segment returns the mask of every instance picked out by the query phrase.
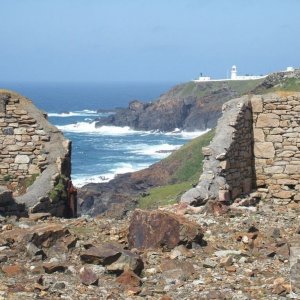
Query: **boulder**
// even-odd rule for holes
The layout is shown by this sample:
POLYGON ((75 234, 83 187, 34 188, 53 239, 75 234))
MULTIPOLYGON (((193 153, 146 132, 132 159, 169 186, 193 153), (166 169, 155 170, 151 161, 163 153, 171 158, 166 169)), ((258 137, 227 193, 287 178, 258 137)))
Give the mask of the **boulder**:
POLYGON ((86 263, 96 264, 107 265, 111 264, 116 261, 121 256, 123 249, 121 246, 116 243, 105 243, 97 247, 93 246, 81 254, 81 260, 85 262, 86 263))
POLYGON ((153 211, 135 210, 131 219, 129 229, 128 238, 129 248, 147 249, 164 248, 170 250, 180 244, 191 244, 192 242, 201 243, 204 231, 197 223, 189 221, 182 216, 167 212, 158 210, 153 211))
POLYGON ((137 274, 141 274, 140 273, 143 268, 143 262, 139 255, 135 254, 128 250, 124 250, 120 244, 114 243, 110 243, 108 242, 96 247, 94 245, 81 254, 81 260, 86 263, 96 264, 100 264, 104 266, 107 266, 107 270, 114 273, 121 273, 125 270, 131 270, 137 274))

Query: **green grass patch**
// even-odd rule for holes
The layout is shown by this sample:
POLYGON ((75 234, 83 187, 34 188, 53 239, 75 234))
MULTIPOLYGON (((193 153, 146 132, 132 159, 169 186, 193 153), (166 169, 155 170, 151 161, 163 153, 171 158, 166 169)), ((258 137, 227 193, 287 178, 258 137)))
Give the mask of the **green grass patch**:
POLYGON ((163 186, 152 188, 148 190, 149 195, 139 198, 139 208, 149 209, 157 207, 176 203, 181 195, 186 191, 192 187, 192 185, 197 183, 203 168, 203 161, 204 157, 202 153, 202 148, 208 145, 212 139, 216 131, 212 130, 203 135, 194 139, 180 148, 161 162, 166 166, 176 165, 176 167, 169 180, 169 184, 163 186))
POLYGON ((171 177, 172 183, 180 183, 180 182, 197 180, 202 172, 203 165, 203 161, 204 157, 202 153, 202 148, 208 145, 214 136, 215 130, 210 130, 210 131, 194 139, 188 143, 184 145, 178 150, 173 153, 163 161, 167 164, 171 164, 175 161, 179 163, 175 171, 171 177))
POLYGON ((298 78, 287 78, 284 80, 279 84, 270 89, 266 90, 266 92, 279 91, 287 91, 300 92, 300 79, 298 78))
POLYGON ((192 186, 191 182, 183 182, 181 183, 168 185, 160 187, 153 188, 149 190, 149 195, 140 198, 139 201, 139 207, 143 209, 151 209, 159 207, 157 206, 162 206, 176 203, 178 200, 179 196, 192 187, 192 186))

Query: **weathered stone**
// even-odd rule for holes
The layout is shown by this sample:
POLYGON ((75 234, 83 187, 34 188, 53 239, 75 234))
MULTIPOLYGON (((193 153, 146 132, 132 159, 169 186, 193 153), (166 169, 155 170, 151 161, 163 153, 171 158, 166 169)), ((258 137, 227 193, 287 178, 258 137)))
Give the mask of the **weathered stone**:
POLYGON ((276 127, 280 126, 279 125, 279 116, 275 114, 271 113, 266 113, 264 114, 259 114, 256 125, 257 128, 276 127))
POLYGON ((166 212, 157 210, 158 211, 151 211, 135 210, 131 219, 129 229, 128 238, 129 248, 153 249, 161 247, 168 249, 172 249, 179 244, 188 244, 194 242, 201 243, 204 231, 199 225, 188 220, 181 216, 166 212))
POLYGON ((144 266, 142 259, 138 255, 131 252, 127 250, 122 250, 122 254, 121 255, 116 261, 111 264, 107 266, 107 270, 111 272, 121 273, 122 272, 126 270, 130 270, 136 273, 136 274, 140 274, 144 266))
POLYGON ((98 277, 91 269, 84 266, 84 267, 81 268, 79 274, 82 285, 83 284, 88 286, 89 285, 98 285, 98 281, 99 279, 98 277))
POLYGON ((254 144, 254 153, 255 157, 260 158, 273 158, 275 155, 275 150, 272 142, 258 142, 254 144))
POLYGON ((25 155, 17 155, 15 159, 15 163, 18 164, 26 164, 30 162, 30 160, 29 156, 25 155))
POLYGON ((263 111, 263 102, 261 96, 252 96, 251 100, 251 104, 252 110, 253 112, 257 112, 258 113, 263 111))
POLYGON ((92 247, 87 250, 81 254, 81 260, 87 263, 89 263, 107 265, 111 264, 117 260, 122 254, 123 248, 119 245, 115 243, 105 243, 101 245, 96 247, 92 247))
POLYGON ((10 277, 14 277, 22 275, 24 272, 23 268, 18 264, 13 264, 15 265, 5 265, 2 267, 2 271, 4 272, 6 276, 10 277))
POLYGON ((46 263, 42 265, 44 266, 43 267, 46 273, 51 274, 55 272, 63 272, 68 268, 65 265, 57 263, 46 263))
POLYGON ((125 270, 115 281, 123 286, 127 287, 128 286, 133 287, 137 287, 141 286, 141 280, 134 272, 130 270, 125 270))
POLYGON ((265 140, 265 135, 262 129, 258 128, 254 128, 253 130, 253 134, 254 142, 264 142, 265 140))

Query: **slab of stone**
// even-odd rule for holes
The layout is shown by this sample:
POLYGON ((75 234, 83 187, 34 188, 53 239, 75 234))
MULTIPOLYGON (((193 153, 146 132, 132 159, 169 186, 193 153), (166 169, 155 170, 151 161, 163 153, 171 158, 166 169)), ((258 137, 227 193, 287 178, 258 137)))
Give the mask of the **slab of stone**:
POLYGON ((254 156, 257 158, 273 158, 275 155, 275 150, 274 146, 272 142, 256 142, 254 145, 254 156))
POLYGON ((164 248, 170 250, 180 244, 188 244, 194 242, 201 243, 204 231, 201 226, 196 223, 189 221, 182 216, 159 210, 153 211, 135 210, 131 219, 129 227, 128 240, 129 248, 148 249, 164 248))

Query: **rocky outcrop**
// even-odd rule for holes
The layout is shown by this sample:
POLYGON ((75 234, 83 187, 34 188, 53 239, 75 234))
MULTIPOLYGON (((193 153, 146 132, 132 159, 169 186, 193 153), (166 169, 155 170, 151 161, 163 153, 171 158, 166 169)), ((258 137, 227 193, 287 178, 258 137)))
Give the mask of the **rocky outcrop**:
MULTIPOLYGON (((13 192, 14 201, 19 204, 24 204, 28 212, 49 212, 54 215, 61 216, 74 215, 76 205, 72 205, 68 202, 75 203, 75 192, 71 187, 70 179, 71 171, 71 143, 63 137, 62 133, 48 122, 45 114, 36 108, 31 101, 15 93, 7 91, 0 91, 0 147, 1 151, 0 158, 0 184, 13 192), (71 206, 73 207, 73 211, 70 211, 71 206)), ((7 210, 3 213, 10 213, 7 210)))
POLYGON ((180 244, 189 245, 191 246, 193 242, 196 243, 201 244, 204 231, 199 225, 186 219, 182 216, 158 210, 152 211, 135 210, 131 219, 129 228, 128 239, 129 247, 141 249, 149 249, 164 248, 169 250, 180 244))
POLYGON ((127 126, 139 130, 149 130, 172 131, 177 128, 185 130, 204 130, 215 127, 218 119, 221 115, 221 110, 222 104, 231 99, 249 91, 261 83, 261 80, 253 80, 249 82, 239 82, 238 84, 229 81, 217 82, 191 82, 184 84, 178 85, 162 96, 156 101, 146 104, 136 101, 131 102, 128 108, 119 110, 114 115, 98 120, 96 126, 108 125, 123 126, 127 126))

